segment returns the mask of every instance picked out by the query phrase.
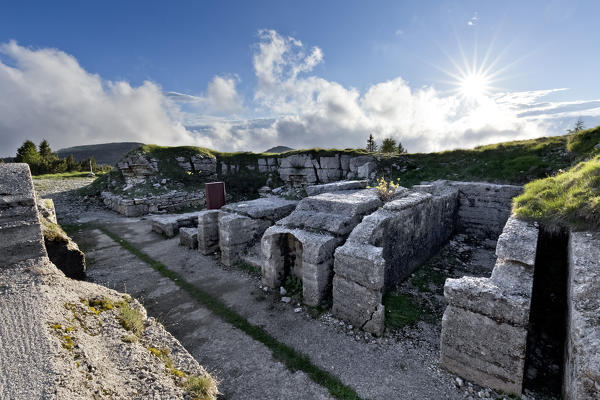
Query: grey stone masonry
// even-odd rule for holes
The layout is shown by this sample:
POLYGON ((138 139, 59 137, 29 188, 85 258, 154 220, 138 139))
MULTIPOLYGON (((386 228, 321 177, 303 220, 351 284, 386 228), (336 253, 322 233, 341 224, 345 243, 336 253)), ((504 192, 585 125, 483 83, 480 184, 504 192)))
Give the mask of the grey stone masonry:
POLYGON ((434 253, 449 239, 453 232, 458 190, 443 183, 428 188, 431 193, 404 190, 398 192, 400 197, 385 204, 383 208, 365 217, 359 225, 355 227, 345 244, 335 251, 332 314, 378 336, 383 333, 385 320, 384 307, 381 303, 384 291, 403 280, 417 267, 434 253))
POLYGON ((533 277, 539 230, 537 225, 510 217, 499 238, 496 250, 497 261, 490 278, 464 277, 460 279, 447 279, 444 289, 444 294, 448 304, 442 320, 441 351, 440 365, 450 371, 480 385, 510 393, 520 395, 522 390, 533 277))
POLYGON ((204 254, 209 254, 221 249, 221 262, 226 265, 231 266, 253 247, 259 243, 261 237, 267 228, 272 225, 279 219, 286 216, 294 210, 298 202, 271 196, 254 200, 232 203, 224 206, 219 210, 208 210, 199 214, 198 223, 198 248, 204 254))
POLYGON ((600 240, 600 233, 582 232, 571 232, 569 240, 569 273, 567 307, 568 311, 568 321, 565 360, 565 371, 563 387, 563 397, 568 400, 591 400, 600 398, 600 240))
POLYGON ((459 190, 459 197, 457 233, 463 233, 472 234, 482 238, 488 238, 495 239, 501 232, 511 213, 512 207, 512 199, 521 193, 522 186, 492 184, 488 183, 466 182, 450 182, 448 183, 459 190))
POLYGON ((167 237, 173 237, 178 234, 180 228, 185 227, 196 227, 198 223, 198 215, 202 212, 201 211, 179 214, 173 214, 149 217, 152 223, 152 231, 165 235, 167 237))
POLYGON ((204 191, 189 192, 185 191, 173 191, 158 195, 149 195, 139 198, 130 198, 108 192, 101 192, 102 202, 110 209, 128 217, 132 217, 144 215, 155 212, 171 212, 190 207, 203 207, 205 204, 205 195, 204 191))
POLYGON ((28 164, 14 163, 8 163, 0 165, 0 267, 5 267, 32 258, 47 257, 36 205, 36 197, 28 164))
POLYGON ((218 220, 219 210, 205 210, 198 213, 198 224, 197 235, 198 249, 201 254, 206 255, 216 252, 219 248, 219 241, 218 220))
POLYGON ((198 228, 180 228, 179 231, 180 245, 192 249, 196 249, 198 246, 198 239, 197 241, 198 233, 198 228))
POLYGON ((266 231, 261 240, 263 283, 268 286, 274 288, 281 286, 289 274, 295 275, 302 279, 304 304, 314 306, 319 305, 328 295, 331 289, 333 270, 334 252, 337 247, 342 244, 355 226, 361 221, 364 216, 370 214, 383 204, 374 189, 363 189, 327 192, 301 200, 296 209, 287 217, 282 219, 266 231))
POLYGON ((364 180, 357 180, 353 181, 340 181, 326 184, 306 186, 306 191, 308 196, 315 196, 322 193, 339 191, 344 190, 349 190, 364 189, 368 186, 368 181, 364 180))

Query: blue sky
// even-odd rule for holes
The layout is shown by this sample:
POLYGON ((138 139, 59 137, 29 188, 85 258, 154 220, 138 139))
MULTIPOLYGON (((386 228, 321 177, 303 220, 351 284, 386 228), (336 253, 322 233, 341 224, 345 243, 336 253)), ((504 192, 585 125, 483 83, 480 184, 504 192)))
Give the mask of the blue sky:
POLYGON ((589 127, 597 124, 600 81, 596 76, 600 66, 596 52, 600 29, 596 22, 600 2, 553 1, 547 2, 419 1, 228 1, 34 2, 22 1, 5 4, 0 15, 0 90, 14 94, 14 103, 0 102, 0 137, 1 155, 10 155, 24 139, 48 137, 54 147, 103 141, 134 140, 167 144, 196 144, 224 150, 264 150, 265 146, 283 144, 295 147, 361 147, 369 131, 380 139, 390 135, 406 144, 410 151, 427 151, 560 133, 580 116, 589 127), (486 56, 491 73, 481 74, 488 85, 467 98, 457 76, 466 64, 481 66, 486 56))

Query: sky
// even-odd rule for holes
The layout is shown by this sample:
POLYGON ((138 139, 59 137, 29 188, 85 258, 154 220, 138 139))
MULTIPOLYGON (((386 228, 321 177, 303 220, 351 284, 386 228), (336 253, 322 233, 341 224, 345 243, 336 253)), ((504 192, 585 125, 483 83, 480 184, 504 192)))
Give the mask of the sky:
POLYGON ((379 141, 391 136, 411 152, 426 152, 469 147, 496 142, 562 134, 580 117, 587 128, 600 124, 600 59, 596 52, 600 29, 596 21, 600 6, 597 1, 310 1, 101 1, 22 1, 4 3, 0 15, 0 156, 12 156, 25 139, 48 140, 54 149, 77 145, 122 141, 136 141, 166 145, 197 145, 223 151, 263 151, 278 144, 296 148, 326 147, 331 148, 364 147, 370 133, 379 141))

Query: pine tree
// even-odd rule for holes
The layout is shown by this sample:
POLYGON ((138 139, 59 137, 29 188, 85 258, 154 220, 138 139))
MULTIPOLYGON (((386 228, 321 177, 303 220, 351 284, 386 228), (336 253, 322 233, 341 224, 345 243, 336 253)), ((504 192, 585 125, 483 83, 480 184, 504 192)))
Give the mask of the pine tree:
POLYGON ((397 151, 397 147, 395 139, 394 139, 390 137, 384 139, 380 148, 380 151, 384 153, 394 153, 397 151))
POLYGON ((576 121, 575 126, 573 129, 567 129, 567 133, 569 134, 573 134, 584 130, 585 129, 583 121, 581 117, 576 121))
POLYGON ((397 152, 400 154, 407 153, 407 151, 400 142, 399 142, 397 146, 397 152))
POLYGON ((76 168, 76 163, 73 154, 69 154, 69 155, 66 159, 66 167, 68 172, 74 171, 76 168))
POLYGON ((35 145, 32 141, 26 140, 23 144, 17 151, 15 159, 16 162, 27 163, 33 163, 37 164, 39 161, 39 154, 35 145))
POLYGON ((50 147, 48 142, 44 139, 39 145, 39 153, 42 159, 45 160, 51 160, 54 155, 50 147))
POLYGON ((370 134, 368 139, 367 142, 366 150, 370 152, 376 152, 377 150, 377 146, 374 139, 372 134, 370 134))

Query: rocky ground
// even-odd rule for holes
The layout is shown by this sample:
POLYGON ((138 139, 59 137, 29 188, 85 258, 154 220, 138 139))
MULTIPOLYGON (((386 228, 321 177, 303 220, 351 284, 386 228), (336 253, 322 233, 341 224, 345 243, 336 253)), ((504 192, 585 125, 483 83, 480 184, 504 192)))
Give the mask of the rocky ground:
MULTIPOLYGON (((504 398, 501 394, 479 387, 448 374, 438 367, 441 315, 444 309, 443 284, 445 278, 466 275, 488 276, 494 263, 494 255, 489 243, 477 242, 466 236, 457 236, 433 258, 387 297, 388 307, 394 311, 384 335, 376 338, 332 317, 329 312, 301 306, 292 293, 263 289, 257 274, 236 268, 225 268, 213 257, 203 257, 198 252, 178 246, 178 238, 166 240, 151 231, 149 221, 137 218, 124 218, 103 208, 97 200, 81 198, 74 190, 88 183, 90 179, 69 179, 65 180, 33 180, 39 193, 54 200, 60 223, 68 224, 93 222, 104 226, 180 275, 187 281, 214 295, 253 324, 262 327, 278 340, 307 355, 312 363, 333 374, 364 398, 381 399, 444 399, 504 398)), ((269 349, 216 317, 183 292, 169 279, 161 277, 145 263, 127 251, 99 230, 84 229, 73 236, 88 256, 88 273, 91 280, 130 293, 144 304, 150 315, 157 317, 197 360, 220 379, 224 399, 260 398, 285 399, 331 398, 326 389, 315 383, 302 372, 292 372, 271 356, 269 349)), ((536 394, 527 392, 522 398, 539 398, 536 394)))

